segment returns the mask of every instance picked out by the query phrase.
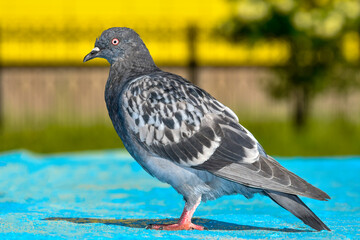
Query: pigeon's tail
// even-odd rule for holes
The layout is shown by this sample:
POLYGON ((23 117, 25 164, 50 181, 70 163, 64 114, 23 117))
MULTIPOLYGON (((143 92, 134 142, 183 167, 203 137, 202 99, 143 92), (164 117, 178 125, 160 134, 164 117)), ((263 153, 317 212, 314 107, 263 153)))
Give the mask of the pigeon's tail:
POLYGON ((307 225, 313 228, 318 231, 325 230, 331 231, 309 208, 302 202, 300 198, 296 195, 265 190, 265 193, 274 201, 282 207, 289 211, 301 220, 307 225))

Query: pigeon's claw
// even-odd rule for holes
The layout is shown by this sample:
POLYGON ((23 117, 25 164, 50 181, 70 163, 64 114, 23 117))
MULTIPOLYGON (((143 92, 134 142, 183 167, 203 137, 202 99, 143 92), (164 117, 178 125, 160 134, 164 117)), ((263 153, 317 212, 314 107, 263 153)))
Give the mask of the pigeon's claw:
POLYGON ((179 230, 207 230, 207 228, 202 226, 191 223, 189 224, 181 223, 178 223, 174 224, 150 224, 146 226, 146 229, 159 230, 170 230, 174 231, 179 230))
POLYGON ((146 226, 146 229, 161 230, 174 230, 172 231, 179 230, 206 230, 208 229, 204 227, 199 225, 193 224, 191 220, 194 213, 201 200, 200 196, 195 203, 192 203, 186 202, 186 204, 182 214, 177 223, 173 224, 151 224, 146 226))

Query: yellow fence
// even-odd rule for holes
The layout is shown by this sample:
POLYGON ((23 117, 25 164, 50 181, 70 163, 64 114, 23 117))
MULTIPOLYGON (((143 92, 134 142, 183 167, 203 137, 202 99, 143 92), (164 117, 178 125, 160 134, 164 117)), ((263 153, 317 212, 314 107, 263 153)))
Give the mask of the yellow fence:
MULTIPOLYGON (((232 44, 218 37, 213 33, 213 29, 237 9, 233 1, 223 0, 173 0, 169 1, 155 0, 126 1, 122 0, 112 1, 95 1, 73 0, 53 1, 37 0, 31 1, 20 0, 16 1, 0 1, 0 58, 3 66, 62 66, 82 65, 82 59, 92 48, 95 40, 105 29, 115 26, 125 26, 133 28, 140 34, 148 47, 156 62, 160 65, 172 65, 185 66, 189 61, 190 54, 188 32, 189 26, 194 26, 198 29, 195 41, 195 57, 198 65, 249 65, 266 66, 283 65, 288 60, 290 53, 288 45, 284 42, 277 40, 259 42, 250 46, 244 43, 232 44)), ((355 52, 352 46, 357 45, 359 40, 358 36, 351 35, 344 46, 349 59, 359 59, 359 51, 355 52)), ((88 64, 95 65, 106 65, 104 60, 96 60, 88 64)))
MULTIPOLYGON (((198 30, 195 42, 196 50, 195 55, 197 62, 201 65, 274 65, 283 64, 289 56, 289 50, 286 44, 275 40, 270 42, 261 42, 251 47, 244 44, 231 44, 213 34, 214 27, 227 17, 232 8, 229 2, 224 0, 194 1, 187 0, 163 1, 158 0, 152 1, 98 1, 94 2, 88 1, 21 1, 1 1, 0 6, 1 36, 1 54, 2 64, 6 66, 71 65, 80 65, 84 55, 92 49, 96 37, 100 35, 103 30, 115 26, 125 26, 133 28, 141 35, 157 63, 161 65, 186 65, 189 59, 189 50, 188 27, 195 26, 198 30)), ((90 64, 100 65, 105 64, 104 61, 99 60, 90 64)))
MULTIPOLYGON (((96 38, 103 29, 70 29, 60 30, 43 28, 39 31, 30 28, 24 29, 18 28, 16 29, 4 28, 2 30, 3 39, 1 44, 3 65, 8 66, 74 65, 80 65, 84 56, 92 49, 96 38)), ((279 65, 285 63, 290 54, 287 45, 277 40, 269 42, 257 42, 254 46, 250 47, 245 44, 234 44, 226 42, 225 40, 212 37, 209 29, 198 29, 198 37, 195 41, 196 50, 195 55, 197 62, 201 65, 279 65)), ((151 32, 143 27, 134 27, 142 36, 156 62, 161 65, 175 65, 182 66, 187 64, 189 57, 189 44, 186 28, 172 29, 157 29, 151 32), (156 36, 161 32, 165 32, 160 37, 156 36)), ((92 64, 98 65, 104 64, 104 61, 98 60, 92 64)))

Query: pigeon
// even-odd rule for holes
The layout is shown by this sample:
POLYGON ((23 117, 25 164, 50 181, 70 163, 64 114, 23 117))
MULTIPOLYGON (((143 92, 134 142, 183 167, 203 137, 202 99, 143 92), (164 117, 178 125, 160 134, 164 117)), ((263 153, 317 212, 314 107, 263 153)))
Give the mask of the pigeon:
POLYGON ((95 43, 95 47, 85 57, 83 62, 96 58, 104 58, 111 64, 105 88, 105 100, 109 115, 116 131, 130 155, 152 176, 172 186, 185 199, 185 206, 177 224, 148 224, 147 229, 164 230, 205 230, 205 227, 192 223, 191 219, 200 202, 216 199, 225 195, 240 194, 250 199, 257 193, 268 197, 317 231, 330 230, 303 202, 297 195, 319 200, 331 199, 326 193, 310 184, 281 165, 273 158, 267 154, 261 145, 249 131, 239 123, 239 119, 235 113, 204 90, 178 75, 163 71, 158 68, 140 36, 133 29, 122 27, 114 27, 104 31, 95 43))

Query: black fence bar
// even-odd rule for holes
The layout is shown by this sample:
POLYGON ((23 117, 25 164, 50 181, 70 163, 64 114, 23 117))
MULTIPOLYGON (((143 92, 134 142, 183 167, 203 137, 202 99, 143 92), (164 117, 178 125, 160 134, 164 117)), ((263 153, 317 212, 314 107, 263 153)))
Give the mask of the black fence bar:
POLYGON ((0 27, 0 133, 2 133, 4 129, 4 96, 3 89, 4 91, 3 84, 3 59, 2 38, 3 32, 1 26, 0 27))
POLYGON ((188 65, 189 75, 189 79, 193 84, 198 85, 198 72, 197 74, 198 66, 196 52, 197 52, 196 45, 198 30, 196 26, 194 25, 189 25, 187 30, 188 40, 188 46, 189 56, 188 65))

